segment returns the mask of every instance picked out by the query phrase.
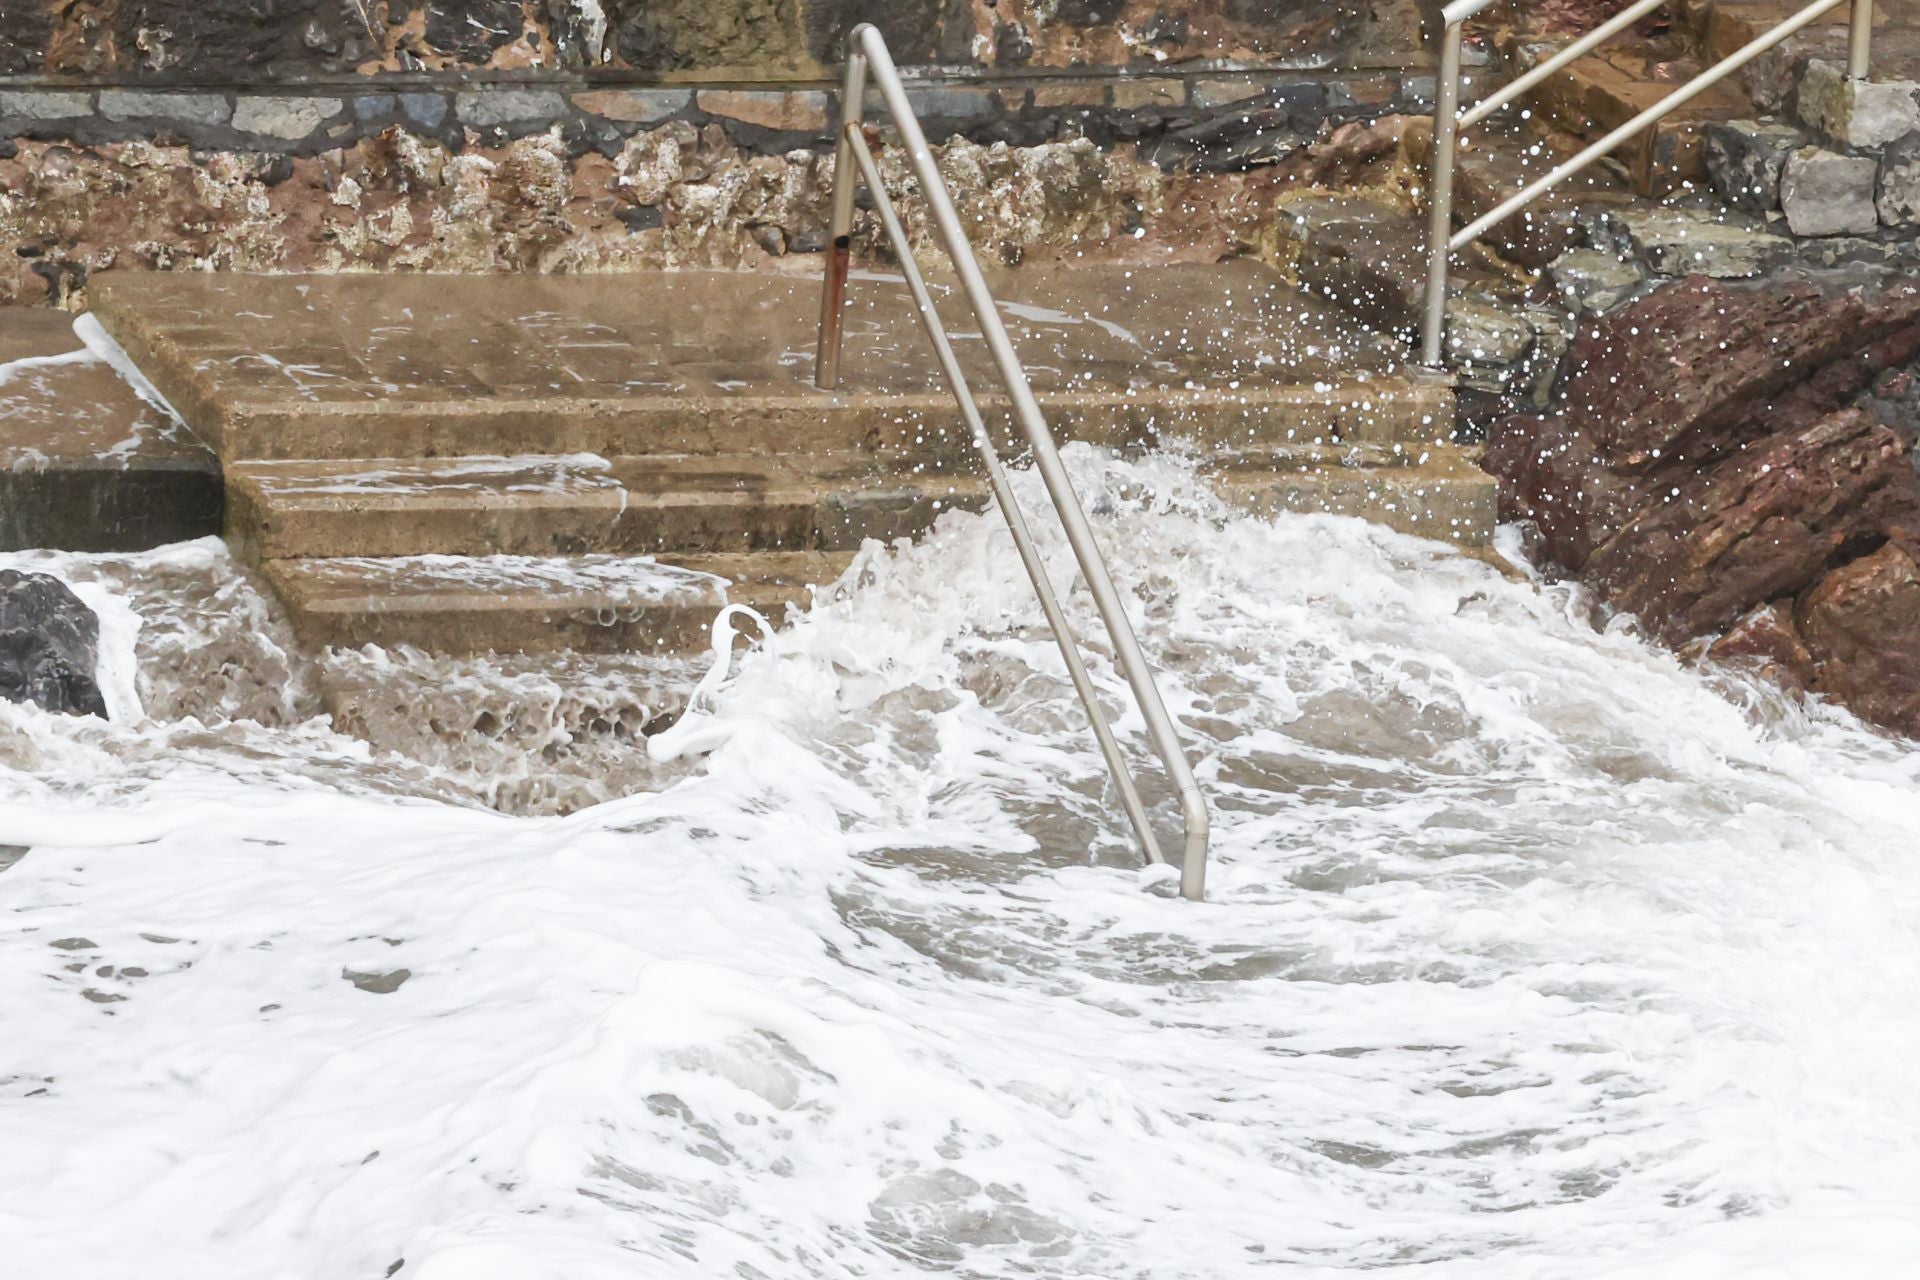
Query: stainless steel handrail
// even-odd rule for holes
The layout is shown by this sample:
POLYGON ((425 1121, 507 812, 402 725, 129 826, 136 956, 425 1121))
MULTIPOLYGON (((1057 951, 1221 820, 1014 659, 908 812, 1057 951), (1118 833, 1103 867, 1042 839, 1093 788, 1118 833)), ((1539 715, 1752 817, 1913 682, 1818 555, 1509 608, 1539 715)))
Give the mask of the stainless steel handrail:
POLYGON ((1210 825, 1208 808, 1054 442, 883 39, 876 27, 863 23, 850 32, 840 130, 837 138, 828 264, 824 282, 816 384, 827 391, 837 387, 855 179, 867 184, 945 379, 985 465, 988 480, 1086 713, 1131 825, 1150 864, 1165 862, 1134 779, 1104 714, 1070 626, 1058 600, 992 440, 936 309, 862 130, 866 85, 870 78, 879 89, 993 361, 1103 623, 1179 801, 1184 822, 1181 893, 1190 900, 1203 900, 1210 825))
POLYGON ((1514 101, 1556 72, 1667 1, 1641 0, 1462 113, 1458 107, 1464 22, 1489 6, 1494 0, 1455 0, 1441 9, 1445 26, 1437 81, 1429 191, 1428 267, 1422 326, 1421 362, 1432 370, 1441 368, 1449 257, 1563 181, 1577 174, 1680 107, 1841 4, 1851 3, 1848 75, 1855 82, 1868 75, 1873 0, 1816 0, 1771 30, 1738 49, 1456 232, 1452 228, 1452 176, 1458 134, 1514 101))

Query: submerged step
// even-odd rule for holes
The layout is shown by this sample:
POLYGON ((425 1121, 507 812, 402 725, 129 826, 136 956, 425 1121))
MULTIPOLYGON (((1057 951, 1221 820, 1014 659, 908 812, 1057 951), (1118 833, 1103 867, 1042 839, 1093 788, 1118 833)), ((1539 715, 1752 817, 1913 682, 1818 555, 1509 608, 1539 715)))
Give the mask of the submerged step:
POLYGON ((440 653, 524 652, 569 649, 585 652, 667 653, 704 651, 715 615, 726 604, 745 604, 780 624, 788 605, 808 603, 814 590, 835 582, 852 558, 847 553, 777 552, 661 558, 594 555, 573 557, 479 556, 338 557, 268 560, 261 566, 286 606, 301 642, 315 647, 408 646, 440 653))
POLYGON ((1323 513, 1368 519, 1410 535, 1437 540, 1462 549, 1476 550, 1490 547, 1497 518, 1497 481, 1479 467, 1467 450, 1441 446, 1410 466, 1369 470, 1334 469, 1285 471, 1231 469, 1214 472, 1208 478, 1224 499, 1264 517, 1282 513, 1323 513))

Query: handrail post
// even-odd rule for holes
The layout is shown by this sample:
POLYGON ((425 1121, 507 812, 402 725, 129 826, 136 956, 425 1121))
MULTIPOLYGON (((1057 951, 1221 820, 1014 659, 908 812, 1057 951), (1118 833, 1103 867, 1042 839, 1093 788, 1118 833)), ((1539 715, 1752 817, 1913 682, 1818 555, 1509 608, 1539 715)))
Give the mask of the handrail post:
POLYGON ((1850 17, 1848 77, 1857 82, 1868 79, 1871 35, 1873 16, 1874 0, 1853 0, 1850 17))
POLYGON ((1451 231, 1454 156, 1458 127, 1458 101, 1463 32, 1460 22, 1450 22, 1445 30, 1437 79, 1428 196, 1430 218, 1427 278, 1422 325, 1421 363, 1434 371, 1442 367, 1442 345, 1447 297, 1449 241, 1451 231))
POLYGON ((858 129, 868 76, 879 90, 967 302, 1010 399, 1014 414, 1113 647, 1116 663, 1130 687, 1154 747, 1169 775, 1185 822, 1180 890, 1188 900, 1203 901, 1211 822, 1205 800, 1074 489, 889 52, 879 30, 864 22, 851 31, 842 121, 836 143, 835 186, 830 231, 835 239, 826 269, 816 384, 830 390, 836 381, 854 182, 863 176, 873 190, 884 227, 902 261, 910 292, 963 415, 981 446, 993 487, 1067 664, 1149 863, 1162 860, 1131 776, 1105 722, 1066 621, 1004 481, 994 449, 911 256, 911 248, 879 180, 880 174, 858 129))
POLYGON ((850 48, 845 71, 840 120, 834 161, 832 200, 828 231, 827 260, 821 302, 815 385, 824 391, 837 388, 846 283, 850 266, 850 240, 855 186, 858 176, 847 132, 848 126, 857 126, 863 121, 868 59, 858 48, 850 48))

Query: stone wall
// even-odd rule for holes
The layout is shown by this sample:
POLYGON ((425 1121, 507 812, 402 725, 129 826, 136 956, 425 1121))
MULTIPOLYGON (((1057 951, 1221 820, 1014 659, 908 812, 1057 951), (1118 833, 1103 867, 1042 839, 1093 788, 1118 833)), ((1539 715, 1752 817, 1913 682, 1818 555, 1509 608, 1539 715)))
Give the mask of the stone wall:
POLYGON ((615 79, 808 80, 829 74, 847 30, 860 21, 878 24, 902 65, 1001 70, 1090 67, 1157 67, 1196 61, 1303 67, 1399 64, 1419 45, 1417 0, 849 0, 159 0, 0 0, 0 75, 69 78, 87 82, 250 85, 421 73, 486 73, 530 77, 585 74, 615 79))
MULTIPOLYGON (((790 254, 817 251, 825 231, 830 103, 823 91, 677 87, 579 89, 425 85, 275 92, 129 87, 0 90, 0 270, 0 304, 82 306, 86 280, 101 270, 607 270, 677 266, 778 267, 790 254)), ((979 249, 1002 263, 1103 253, 1216 258, 1244 244, 1279 192, 1305 181, 1346 180, 1376 152, 1354 151, 1339 128, 1428 103, 1431 77, 1389 74, 1211 73, 1079 81, 1010 81, 994 87, 918 84, 911 90, 961 200, 977 212, 979 249)), ((920 208, 902 167, 882 148, 909 217, 920 208)), ((862 253, 876 247, 869 227, 856 241, 862 253)))
MULTIPOLYGON (((513 0, 0 0, 0 251, 0 303, 81 305, 88 276, 109 268, 555 270, 687 265, 762 265, 819 247, 835 68, 847 29, 862 20, 881 26, 906 72, 912 104, 965 183, 1064 182, 1061 191, 970 195, 990 211, 985 247, 1002 261, 1082 252, 1096 235, 1154 236, 1188 190, 1241 212, 1204 211, 1216 228, 1329 162, 1326 136, 1351 121, 1428 107, 1433 89, 1419 37, 1418 0, 513 0)), ((1195 231, 1194 253, 1232 240, 1195 231)))

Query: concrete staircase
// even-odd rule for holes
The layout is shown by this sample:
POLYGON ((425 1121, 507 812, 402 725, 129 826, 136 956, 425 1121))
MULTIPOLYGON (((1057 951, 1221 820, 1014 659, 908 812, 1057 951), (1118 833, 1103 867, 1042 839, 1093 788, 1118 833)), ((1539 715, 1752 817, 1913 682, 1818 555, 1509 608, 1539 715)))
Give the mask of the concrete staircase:
MULTIPOLYGON (((613 277, 188 276, 112 273, 91 287, 97 317, 220 456, 227 492, 226 537, 278 590, 304 643, 315 646, 408 645, 445 653, 550 649, 656 653, 701 647, 722 603, 746 603, 773 617, 836 580, 864 539, 914 536, 946 510, 985 503, 971 445, 925 351, 903 287, 887 277, 856 278, 850 296, 845 390, 828 394, 811 387, 815 281, 735 272, 613 277)), ((1223 491, 1255 509, 1354 513, 1474 550, 1490 542, 1494 485, 1451 442, 1452 392, 1402 373, 1400 348, 1350 323, 1253 261, 1206 266, 1013 272, 994 283, 1055 434, 1123 450, 1190 448, 1223 491)), ((950 322, 977 391, 996 386, 957 306, 950 322)), ((983 402, 1009 453, 1018 453, 1002 401, 983 402)))

